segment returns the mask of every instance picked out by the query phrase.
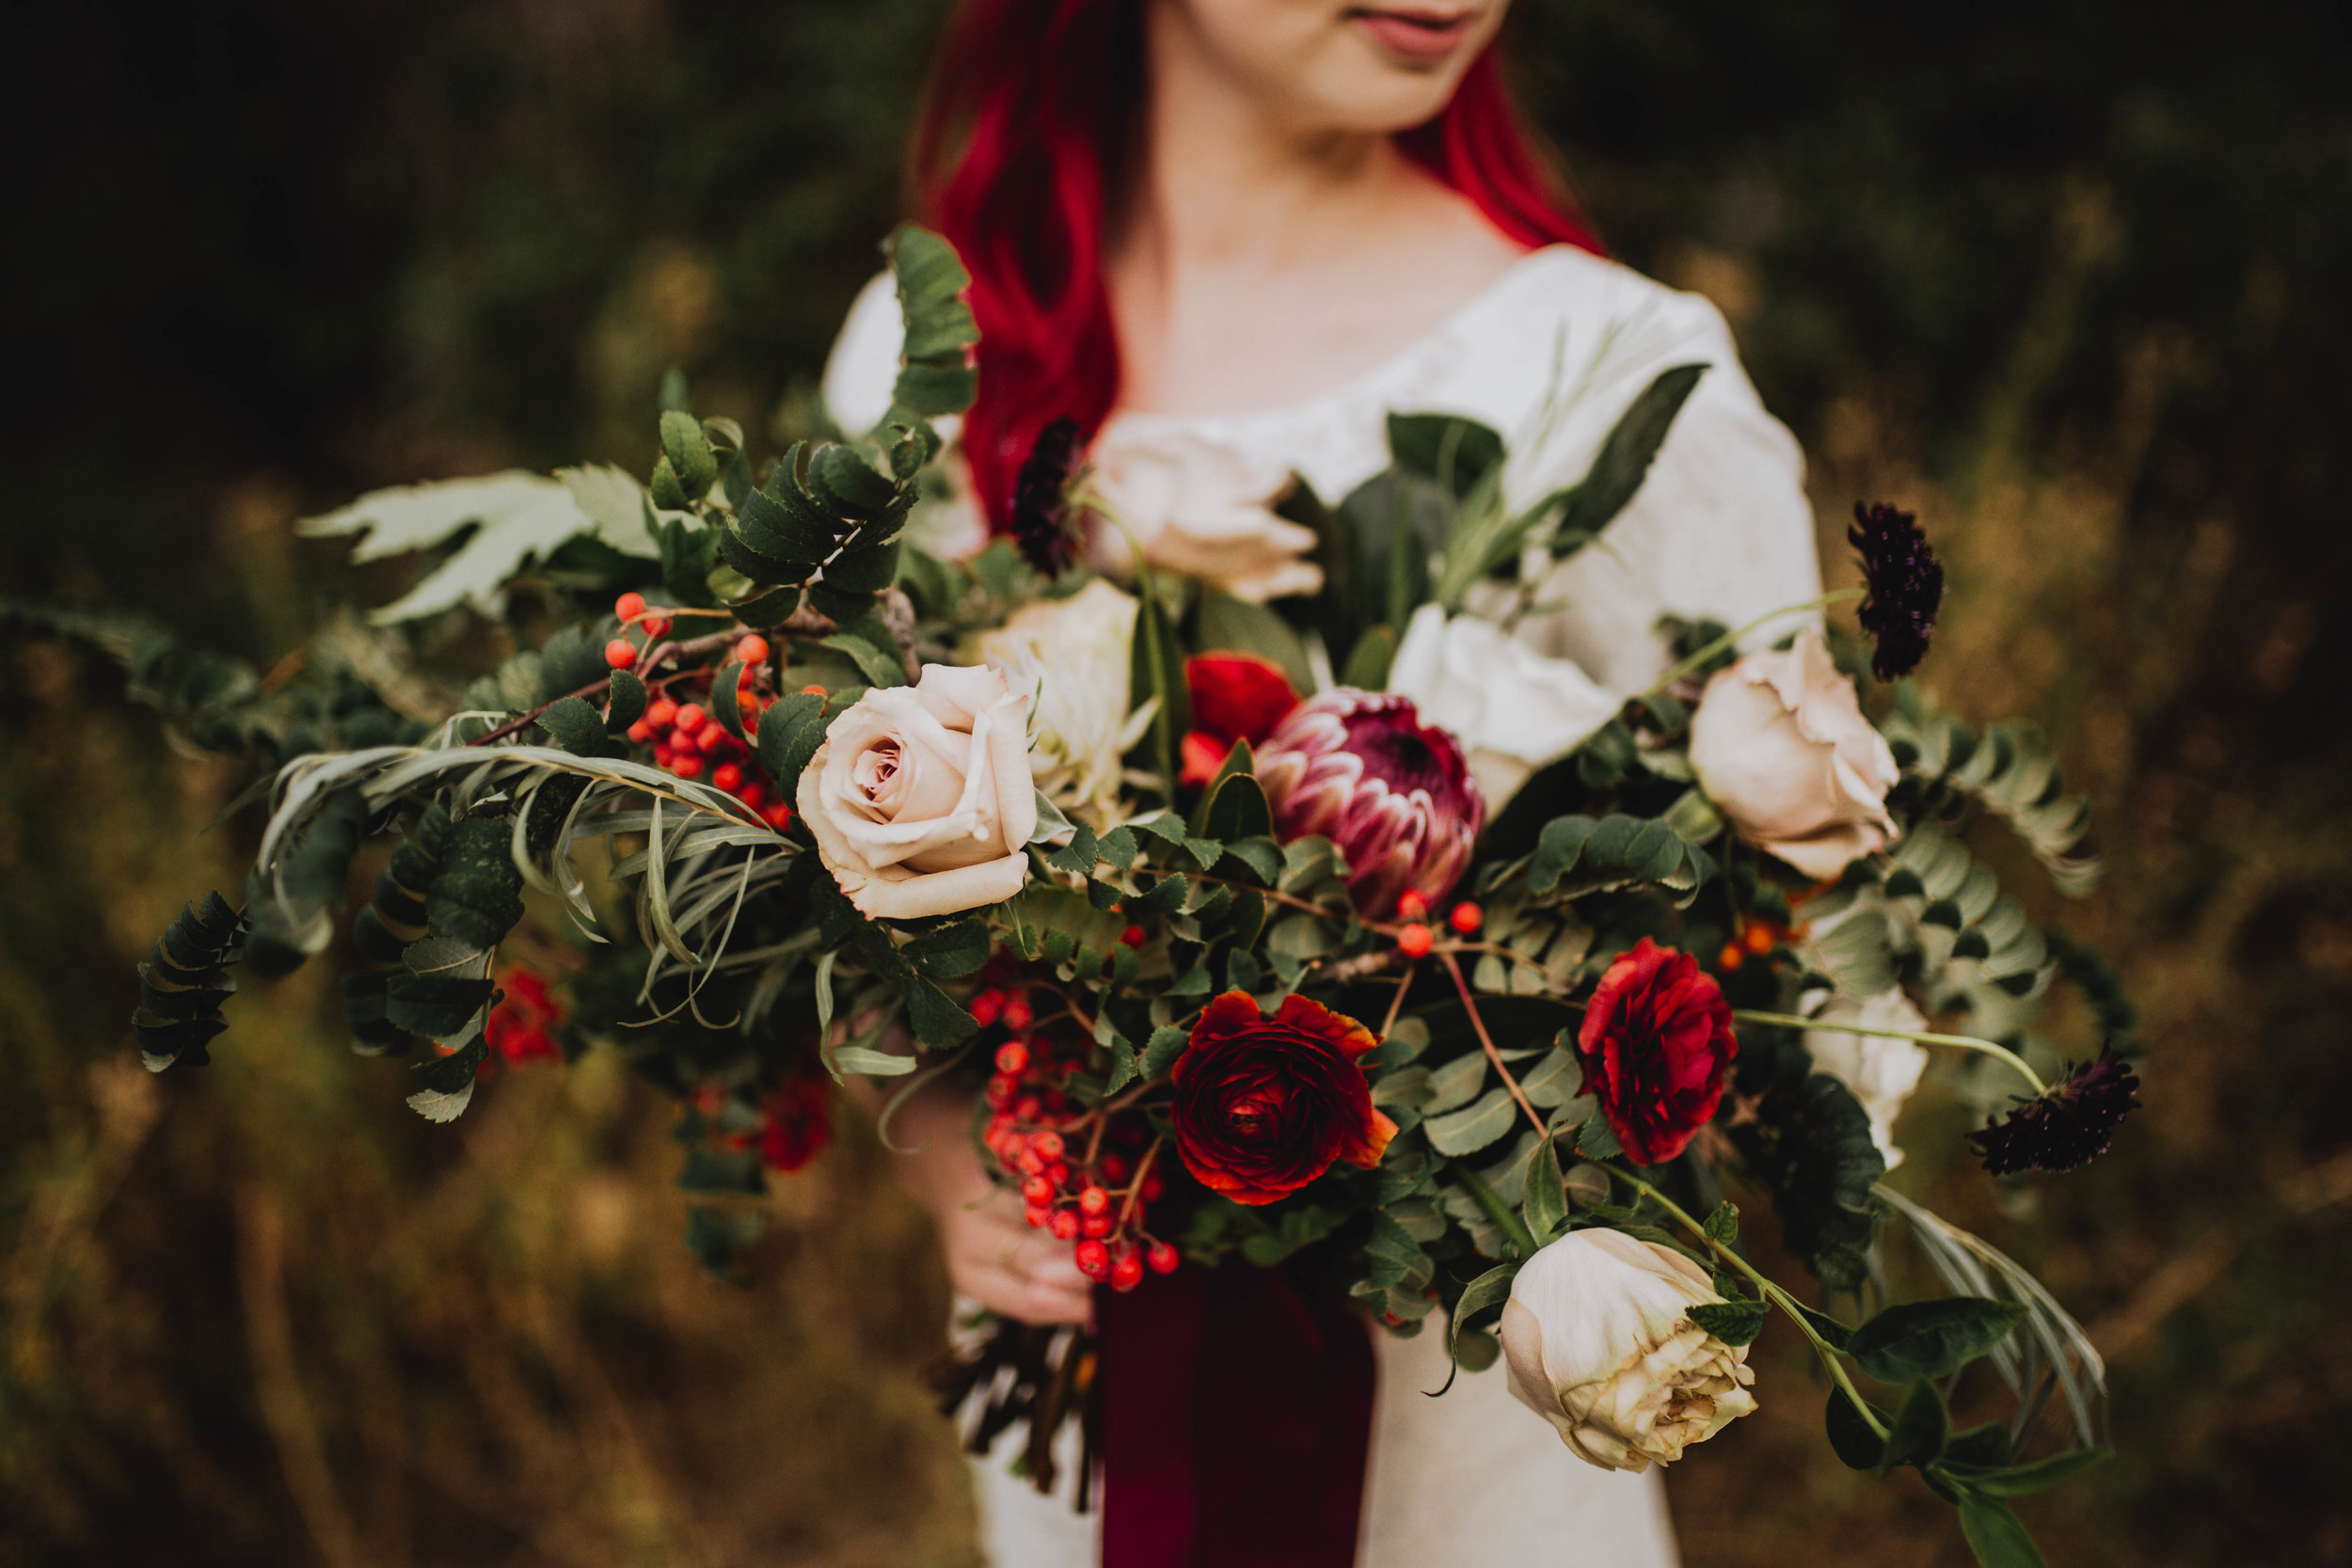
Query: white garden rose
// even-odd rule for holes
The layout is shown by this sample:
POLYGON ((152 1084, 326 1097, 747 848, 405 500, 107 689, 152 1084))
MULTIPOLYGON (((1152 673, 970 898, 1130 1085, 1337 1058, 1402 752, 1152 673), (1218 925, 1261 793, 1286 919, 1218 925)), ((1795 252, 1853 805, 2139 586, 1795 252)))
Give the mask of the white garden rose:
POLYGON ((1899 774, 1889 746, 1861 713, 1851 683, 1836 671, 1819 630, 1807 627, 1788 651, 1751 654, 1710 678, 1691 724, 1689 759, 1706 795, 1740 836, 1818 880, 1836 878, 1854 859, 1883 849, 1899 832, 1883 802, 1899 774))
POLYGON ((916 687, 877 688, 834 720, 797 785, 797 807, 816 837, 819 858, 858 909, 870 918, 909 919, 946 914, 995 903, 1019 892, 1028 876, 1025 847, 1038 820, 1027 752, 1028 697, 988 669, 926 665, 916 687))
POLYGON ((1098 829, 1108 828, 1118 816, 1122 756, 1138 739, 1151 713, 1129 714, 1130 652, 1138 608, 1136 599, 1098 578, 1069 599, 1030 604, 1014 612, 1003 626, 979 633, 968 641, 966 654, 1001 673, 1013 690, 1035 694, 1034 745, 1028 758, 1036 786, 1057 805, 1098 829))
POLYGON ((1536 768, 1565 754, 1604 725, 1621 705, 1571 660, 1545 657, 1513 639, 1493 623, 1472 615, 1449 616, 1436 604, 1416 610, 1391 663, 1387 689, 1411 698, 1420 712, 1441 723, 1463 742, 1472 778, 1492 813, 1499 813, 1536 768))
POLYGON ((1288 468, 1252 460, 1232 447, 1195 433, 1170 430, 1141 437, 1101 441, 1091 454, 1090 497, 1106 515, 1092 531, 1091 557, 1098 569, 1122 576, 1132 573, 1133 549, 1139 546, 1150 564, 1211 584, 1234 597, 1258 603, 1287 595, 1314 594, 1322 586, 1322 570, 1306 557, 1317 543, 1313 531, 1278 516, 1270 508, 1291 482, 1288 468))
POLYGON ((1892 1136, 1894 1123, 1919 1082, 1930 1058, 1927 1049, 1913 1040, 1845 1033, 1826 1026, 1836 1022, 1873 1028, 1927 1031, 1927 1022, 1899 989, 1859 1002, 1837 996, 1814 1016, 1820 1026, 1805 1031, 1803 1040, 1816 1069, 1845 1085, 1869 1116, 1872 1138, 1892 1171, 1905 1157, 1892 1136))
POLYGON ((1502 1318, 1501 1336, 1511 1394, 1552 1423, 1572 1453, 1600 1468, 1638 1471, 1677 1460, 1687 1447, 1712 1436, 1730 1420, 1756 1409, 1745 1348, 1729 1346, 1688 1321, 1690 1307, 1720 1301, 1706 1272, 1674 1249, 1603 1227, 1573 1231, 1538 1251, 1518 1273, 1502 1318))

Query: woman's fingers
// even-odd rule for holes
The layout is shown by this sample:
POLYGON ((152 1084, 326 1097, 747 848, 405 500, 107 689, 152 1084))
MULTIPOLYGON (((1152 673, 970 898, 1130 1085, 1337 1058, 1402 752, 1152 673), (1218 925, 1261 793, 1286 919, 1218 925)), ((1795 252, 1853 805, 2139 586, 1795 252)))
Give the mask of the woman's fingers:
POLYGON ((1077 1270, 1067 1246, 1034 1230, 992 1201, 958 1212, 947 1221, 947 1250, 951 1275, 957 1287, 996 1312, 1030 1323, 1084 1323, 1091 1320, 1091 1291, 1086 1276, 1077 1270))

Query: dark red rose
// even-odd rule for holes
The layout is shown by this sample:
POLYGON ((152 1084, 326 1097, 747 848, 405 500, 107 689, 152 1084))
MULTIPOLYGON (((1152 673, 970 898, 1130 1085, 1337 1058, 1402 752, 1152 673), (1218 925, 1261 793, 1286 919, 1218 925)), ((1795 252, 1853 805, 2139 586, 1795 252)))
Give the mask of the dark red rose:
POLYGON ((484 1035, 493 1055, 511 1065, 561 1055, 550 1031, 563 1021, 563 1011, 552 997, 545 980, 531 971, 514 968, 501 976, 500 983, 503 994, 485 1022, 484 1035))
POLYGON ((770 1168, 788 1175, 806 1166, 830 1141, 831 1091, 828 1081, 817 1076, 788 1078, 768 1098, 760 1143, 763 1163, 770 1168))
POLYGON ((1283 671, 1269 660, 1247 654, 1215 653, 1188 657, 1184 667, 1194 725, 1183 740, 1183 783, 1205 785, 1238 739, 1255 746, 1266 739, 1301 700, 1283 671))
POLYGON ((1716 982, 1687 953, 1659 947, 1645 937, 1608 969, 1589 1003, 1578 1039, 1585 1084, 1629 1159, 1645 1165, 1673 1159, 1718 1109, 1728 1066, 1738 1054, 1729 1008, 1716 982))
POLYGON ((1379 1043, 1363 1024, 1297 995, 1287 996, 1274 1018, 1264 1019, 1249 994, 1232 990, 1211 1002, 1172 1069, 1174 1130, 1178 1152, 1188 1171, 1205 1185, 1238 1204, 1270 1204, 1317 1178, 1340 1159, 1367 1169, 1375 1165, 1398 1129, 1371 1103, 1369 1085, 1358 1060, 1379 1043))

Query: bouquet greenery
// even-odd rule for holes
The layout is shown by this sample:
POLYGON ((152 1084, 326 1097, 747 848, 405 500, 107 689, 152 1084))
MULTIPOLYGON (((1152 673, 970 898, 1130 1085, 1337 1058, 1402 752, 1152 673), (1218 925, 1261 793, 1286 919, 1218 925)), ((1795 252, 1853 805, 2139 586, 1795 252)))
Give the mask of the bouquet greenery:
MULTIPOLYGON (((890 246, 908 333, 892 412, 867 439, 802 443, 756 472, 740 429, 669 400, 649 483, 594 467, 380 492, 311 527, 368 535, 367 553, 442 547, 441 566, 378 623, 409 625, 462 603, 559 626, 449 700, 437 698, 402 635, 339 625, 294 679, 268 679, 103 617, 14 611, 112 647, 192 741, 262 754, 270 816, 243 897, 206 896, 155 942, 134 1026, 151 1068, 203 1064, 241 967, 265 979, 333 951, 356 1052, 411 1058, 411 1106, 437 1121, 461 1115, 491 1062, 612 1048, 680 1099, 693 1250, 720 1271, 757 1231, 765 1183, 824 1147, 835 1085, 862 1074, 904 1098, 946 1074, 976 1087, 973 1136, 1038 1227, 1114 1293, 1179 1269, 1289 1266, 1335 1283, 1391 1334, 1443 1333, 1459 1370, 1502 1373, 1581 1459, 1616 1469, 1670 1462, 1757 1403, 1747 1347, 1777 1311, 1820 1353, 1830 1443, 1856 1469, 1916 1469, 1989 1565, 2040 1560, 2005 1499, 2057 1483, 2101 1454, 2099 1357, 2051 1295, 2005 1256, 1883 1186, 1893 1117, 1935 1051, 1985 1118, 1973 1139, 1997 1177, 2093 1157, 2133 1102, 2131 1011, 2094 954, 2031 922, 1966 844, 1988 822, 2018 834, 2067 892, 2096 874, 2047 744, 2021 724, 1973 732, 1904 683, 1865 717, 1863 664, 1894 681, 1925 653, 1943 578, 1910 516, 1858 508, 1865 633, 1823 633, 1809 604, 1781 646, 1738 656, 1749 627, 1675 626, 1675 667, 1535 766, 1499 766, 1450 701, 1424 712, 1395 677, 1532 610, 1545 563, 1594 544, 1631 499, 1704 366, 1670 369, 1628 406, 1581 483, 1518 511, 1503 502, 1502 438, 1449 416, 1393 417, 1391 470, 1331 506, 1295 486, 1279 508, 1313 570, 1253 599, 1131 548, 1112 577, 1076 562, 1119 535, 1065 426, 1049 430, 1021 477, 1013 534, 960 562, 916 548, 908 523, 938 496, 939 420, 973 398, 965 274, 942 240, 910 228, 890 246), (1752 1264, 1726 1188, 1765 1201, 1820 1288, 1810 1304, 1752 1264), (1906 1226, 1954 1294, 1886 1305, 1873 1246, 1885 1225, 1906 1226), (2106 1037, 2072 1067, 2035 1026, 2055 978, 2081 987, 2106 1037), (2016 1396, 2013 1418, 1954 1432, 1949 1401, 1976 1364, 2016 1396), (361 855, 381 869, 348 920, 344 894, 361 855), (2065 1409, 2054 1447, 2027 1457, 2053 1395, 2065 1409)), ((1026 1420, 1030 1473, 1050 1484, 1054 1431, 1085 1416, 1095 1354, 1083 1335, 1001 1324, 977 1338, 940 1383, 985 1439, 1026 1420)), ((1544 659, 1491 666, 1542 695, 1544 659)))

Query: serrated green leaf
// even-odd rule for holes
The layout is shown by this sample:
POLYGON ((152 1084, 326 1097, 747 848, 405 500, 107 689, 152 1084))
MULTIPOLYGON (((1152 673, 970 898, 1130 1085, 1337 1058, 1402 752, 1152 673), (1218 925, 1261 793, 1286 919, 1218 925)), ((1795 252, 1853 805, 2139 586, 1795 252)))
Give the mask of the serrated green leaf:
POLYGON ((1428 1119, 1422 1129, 1433 1148, 1448 1156, 1467 1155, 1490 1145, 1509 1132, 1518 1109, 1507 1090, 1498 1087, 1490 1090, 1469 1108, 1428 1119))
POLYGON ((1854 1329, 1850 1349, 1861 1370, 1877 1381, 1899 1385, 1921 1379, 1941 1379, 1994 1347, 2027 1315, 2024 1305, 1980 1297, 1956 1296, 1910 1303, 1887 1307, 1854 1329))
POLYGON ((1693 1306, 1687 1314, 1693 1324, 1729 1346, 1738 1347, 1751 1344, 1760 1332, 1769 1310, 1767 1304, 1759 1301, 1740 1300, 1693 1306))

